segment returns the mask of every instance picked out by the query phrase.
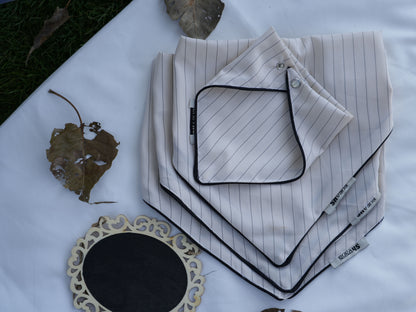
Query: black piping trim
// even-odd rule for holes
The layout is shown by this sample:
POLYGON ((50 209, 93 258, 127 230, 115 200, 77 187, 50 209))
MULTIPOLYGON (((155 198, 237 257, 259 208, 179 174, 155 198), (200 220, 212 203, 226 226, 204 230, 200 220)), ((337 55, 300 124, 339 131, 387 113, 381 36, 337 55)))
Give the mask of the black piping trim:
POLYGON ((301 178, 305 172, 306 168, 306 159, 305 154, 295 127, 294 115, 291 94, 289 84, 289 71, 290 67, 288 67, 286 71, 286 81, 287 89, 261 88, 226 85, 207 85, 198 91, 195 97, 193 111, 190 118, 190 126, 191 132, 194 136, 195 140, 194 147, 195 152, 193 173, 195 181, 200 184, 205 185, 230 184, 283 184, 295 181, 301 178), (197 122, 198 98, 203 91, 210 88, 216 88, 233 89, 245 91, 256 91, 279 92, 283 92, 288 94, 288 101, 291 123, 292 129, 294 133, 295 139, 301 152, 302 160, 302 169, 298 176, 287 180, 268 182, 227 182, 202 182, 199 177, 198 164, 198 143, 197 122))
MULTIPOLYGON (((202 250, 203 250, 213 257, 221 263, 230 270, 239 276, 244 280, 255 287, 264 292, 265 292, 274 298, 280 301, 285 300, 285 299, 277 297, 277 296, 254 283, 242 275, 229 265, 226 263, 221 259, 212 253, 208 249, 204 247, 198 242, 197 242, 193 239, 187 234, 186 234, 188 239, 189 239, 193 242, 202 250)), ((182 231, 182 229, 178 224, 174 222, 168 217, 166 215, 156 208, 151 204, 145 200, 143 199, 144 202, 167 220, 173 224, 178 228, 182 231)))
MULTIPOLYGON (((248 242, 257 249, 259 253, 263 255, 272 265, 278 268, 283 267, 289 264, 293 258, 296 251, 304 239, 308 234, 313 227, 318 221, 326 212, 322 211, 321 215, 320 215, 309 228, 301 238, 294 248, 284 261, 279 264, 275 262, 261 250, 256 247, 244 234, 233 226, 227 219, 223 218, 220 214, 202 195, 195 191, 194 193, 205 203, 213 209, 211 210, 216 213, 237 232, 248 242)), ((387 135, 382 142, 372 154, 364 163, 354 174, 353 177, 356 177, 357 175, 362 169, 371 159, 375 155, 392 133, 392 129, 387 135)), ((181 174, 177 171, 174 166, 174 170, 181 179, 184 182, 193 190, 195 189, 189 184, 187 180, 183 178, 181 174)), ((173 193, 165 187, 166 186, 161 185, 168 193, 173 193)), ((186 206, 187 211, 196 217, 190 209, 186 206)), ((174 194, 173 197, 177 198, 174 194)), ((202 220, 201 223, 205 224, 202 220)), ((187 205, 183 205, 184 207, 187 205)), ((199 221, 200 219, 197 217, 199 221)))
MULTIPOLYGON (((204 222, 200 221, 208 231, 219 240, 244 263, 263 278, 269 282, 274 287, 285 293, 290 293, 295 291, 299 288, 309 272, 313 266, 320 258, 330 246, 344 234, 348 229, 352 227, 350 223, 331 240, 328 244, 311 263, 308 268, 304 273, 299 279, 297 283, 290 289, 285 289, 280 286, 261 271, 256 268, 253 264, 239 254, 235 252, 233 248, 226 243, 208 226, 204 222)), ((163 190, 167 192, 171 196, 191 215, 198 220, 200 219, 179 197, 170 190, 165 187, 164 185, 160 184, 163 190)), ((301 239, 293 250, 290 255, 286 260, 287 265, 293 257, 298 247, 310 230, 316 223, 324 213, 324 211, 320 216, 308 230, 301 239)), ((266 255, 265 257, 276 267, 283 267, 282 265, 276 266, 266 255)), ((240 233, 250 244, 252 244, 245 236, 240 233)), ((256 249, 261 253, 263 254, 260 250, 256 249)), ((227 222, 227 220, 223 219, 227 222)))
POLYGON ((386 136, 377 148, 373 153, 361 166, 356 172, 353 176, 353 177, 357 177, 356 176, 362 169, 371 159, 378 151, 381 147, 382 146, 383 146, 386 141, 390 136, 393 130, 393 128, 386 136))
MULTIPOLYGON (((317 277, 327 269, 332 266, 329 264, 320 271, 311 279, 307 282, 299 289, 298 289, 296 293, 295 293, 290 297, 286 299, 290 299, 297 295, 300 291, 301 291, 310 283, 317 277)), ((365 238, 371 232, 378 226, 379 226, 384 219, 384 216, 380 221, 373 226, 364 236, 365 238)))
MULTIPOLYGON (((226 248, 236 256, 245 264, 251 269, 262 277, 266 280, 281 292, 292 292, 297 289, 294 289, 301 281, 306 276, 302 276, 300 281, 298 281, 296 285, 291 289, 288 290, 283 288, 267 276, 257 268, 251 263, 239 254, 235 252, 235 250, 221 239, 212 229, 204 224, 204 227, 214 236, 223 243, 226 248)), ((195 218, 199 221, 199 219, 176 195, 162 185, 161 184, 162 189, 175 199, 183 208, 195 218)), ((311 269, 309 268, 306 273, 311 269)), ((316 258, 315 262, 318 260, 316 258)))
MULTIPOLYGON (((275 263, 273 260, 262 251, 255 246, 243 233, 232 225, 227 219, 223 218, 219 212, 200 194, 198 192, 194 192, 197 197, 209 206, 211 207, 213 212, 217 214, 227 223, 237 232, 250 244, 260 252, 273 266, 278 267, 282 267, 288 264, 290 262, 286 259, 280 264, 275 263)), ((175 171, 181 179, 184 182, 193 190, 195 189, 189 184, 187 180, 182 177, 176 169, 175 167, 174 169, 175 171)), ((161 186, 165 189, 166 189, 163 185, 161 186)))
MULTIPOLYGON (((187 234, 186 234, 188 239, 195 243, 200 249, 206 252, 217 260, 230 270, 242 278, 242 279, 258 289, 266 293, 272 297, 280 301, 293 298, 294 297, 327 269, 332 266, 330 264, 325 267, 315 275, 303 285, 293 293, 293 295, 287 298, 281 298, 272 293, 256 284, 245 277, 238 272, 228 264, 221 259, 206 248, 202 246, 199 242, 197 242, 193 239, 187 234)), ((163 213, 148 202, 143 199, 144 202, 167 220, 186 233, 179 225, 173 221, 163 213)), ((370 229, 368 233, 363 236, 365 237, 379 225, 384 219, 384 216, 374 227, 370 229)), ((308 269, 309 272, 313 265, 308 269)), ((320 255, 317 259, 319 259, 320 255)))
MULTIPOLYGON (((307 235, 312 228, 325 213, 324 210, 319 217, 315 221, 307 231, 302 237, 296 245, 293 251, 291 252, 283 263, 279 265, 274 265, 278 267, 283 266, 284 266, 290 263, 297 249, 303 240, 307 235)), ((356 172, 353 176, 355 178, 359 173, 365 166, 374 156, 389 137, 392 131, 390 131, 386 137, 379 146, 373 153, 363 164, 356 172)))

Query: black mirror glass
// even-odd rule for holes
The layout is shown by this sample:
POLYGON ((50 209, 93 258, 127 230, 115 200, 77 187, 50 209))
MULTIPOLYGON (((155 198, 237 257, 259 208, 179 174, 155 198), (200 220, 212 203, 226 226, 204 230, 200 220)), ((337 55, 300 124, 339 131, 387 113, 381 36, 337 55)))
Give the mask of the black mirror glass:
POLYGON ((150 236, 136 233, 121 233, 105 237, 90 248, 84 260, 82 270, 82 274, 86 285, 91 294, 101 305, 114 312, 128 312, 141 311, 164 312, 170 311, 178 305, 185 295, 187 288, 187 273, 184 265, 179 255, 170 247, 164 243, 150 236))

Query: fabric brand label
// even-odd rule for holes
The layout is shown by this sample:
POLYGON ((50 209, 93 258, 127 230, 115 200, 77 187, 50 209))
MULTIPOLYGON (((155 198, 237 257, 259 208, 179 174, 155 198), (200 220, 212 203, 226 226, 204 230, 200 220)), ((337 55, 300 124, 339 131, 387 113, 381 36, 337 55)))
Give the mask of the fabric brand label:
POLYGON ((195 143, 196 124, 196 110, 194 106, 192 106, 193 101, 191 100, 189 101, 190 109, 190 132, 189 136, 190 144, 194 145, 195 143))
POLYGON ((190 108, 190 135, 194 135, 196 131, 196 112, 195 108, 190 108))
POLYGON ((346 250, 339 255, 330 263, 333 268, 336 268, 357 254, 368 246, 369 244, 365 237, 364 236, 361 240, 346 250))
POLYGON ((341 189, 331 201, 324 210, 327 215, 332 214, 336 209, 336 208, 340 201, 345 195, 354 183, 355 183, 356 179, 355 177, 352 177, 341 189))
POLYGON ((355 225, 363 218, 373 209, 380 199, 382 194, 378 193, 373 197, 372 197, 370 201, 358 212, 354 218, 350 221, 351 225, 355 225))

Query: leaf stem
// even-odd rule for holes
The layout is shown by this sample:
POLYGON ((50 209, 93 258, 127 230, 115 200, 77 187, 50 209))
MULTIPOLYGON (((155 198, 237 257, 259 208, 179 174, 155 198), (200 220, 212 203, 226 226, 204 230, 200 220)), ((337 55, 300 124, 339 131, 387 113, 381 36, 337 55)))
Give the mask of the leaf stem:
POLYGON ((51 89, 50 88, 48 92, 54 94, 59 97, 63 99, 71 105, 77 114, 80 122, 80 128, 83 130, 84 125, 81 118, 79 111, 77 109, 67 98, 56 92, 51 89))

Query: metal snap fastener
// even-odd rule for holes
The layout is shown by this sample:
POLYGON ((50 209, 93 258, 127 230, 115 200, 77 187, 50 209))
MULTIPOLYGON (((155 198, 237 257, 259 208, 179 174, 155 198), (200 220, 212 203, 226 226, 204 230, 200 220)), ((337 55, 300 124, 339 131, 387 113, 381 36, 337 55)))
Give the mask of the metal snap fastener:
POLYGON ((290 82, 291 87, 294 88, 299 88, 301 86, 301 82, 300 80, 295 78, 296 79, 292 79, 290 82))
POLYGON ((279 69, 284 69, 285 68, 285 64, 283 63, 279 63, 275 66, 279 69))

